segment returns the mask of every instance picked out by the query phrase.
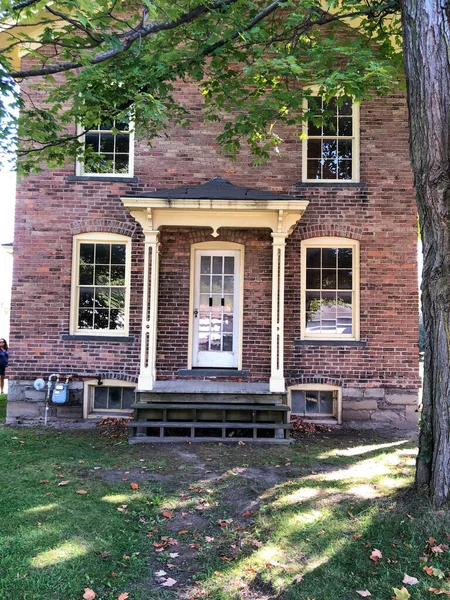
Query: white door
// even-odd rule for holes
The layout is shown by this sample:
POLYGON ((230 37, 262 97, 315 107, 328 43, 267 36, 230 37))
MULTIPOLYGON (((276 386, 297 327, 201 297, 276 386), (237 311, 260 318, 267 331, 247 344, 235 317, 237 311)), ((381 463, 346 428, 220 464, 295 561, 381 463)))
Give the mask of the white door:
POLYGON ((238 341, 239 337, 239 298, 240 284, 239 280, 240 266, 240 251, 210 250, 195 250, 195 257, 193 336, 193 367, 226 368, 237 368, 239 355, 238 341))

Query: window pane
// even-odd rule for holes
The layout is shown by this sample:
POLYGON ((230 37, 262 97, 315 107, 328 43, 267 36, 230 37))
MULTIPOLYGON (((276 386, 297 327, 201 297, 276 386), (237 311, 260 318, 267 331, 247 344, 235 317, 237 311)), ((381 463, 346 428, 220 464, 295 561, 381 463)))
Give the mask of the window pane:
POLYGON ((352 268, 352 248, 339 248, 338 251, 338 267, 341 268, 352 268))
POLYGON ((306 262, 307 268, 319 268, 321 265, 321 249, 319 248, 307 248, 306 262))
POLYGON ((123 244, 111 244, 111 263, 117 265, 125 265, 126 261, 126 246, 123 244))
POLYGON ((78 328, 83 329, 92 329, 93 327, 93 309, 88 310, 84 309, 80 309, 78 315, 78 328))
POLYGON ((352 115, 352 99, 348 97, 345 97, 342 102, 338 108, 338 111, 340 115, 352 115))
POLYGON ((210 291, 210 282, 211 280, 209 275, 201 275, 200 278, 200 291, 204 293, 209 293, 210 291))
POLYGON ((125 285, 125 267, 123 266, 112 266, 111 269, 111 274, 110 285, 125 285))
POLYGON ((108 408, 111 409, 119 409, 121 408, 121 404, 122 388, 118 387, 110 387, 109 390, 109 399, 108 408))
POLYGON ((115 157, 115 161, 114 172, 117 173, 127 173, 129 169, 129 159, 128 155, 116 155, 115 157))
POLYGON ((93 285, 94 281, 93 282, 94 276, 94 269, 93 265, 80 264, 79 271, 79 285, 93 285))
POLYGON ((110 304, 111 308, 116 309, 123 310, 125 307, 125 289, 119 289, 111 289, 110 294, 110 304))
POLYGON ((132 388, 125 387, 121 389, 123 390, 122 398, 122 408, 125 409, 130 408, 133 403, 134 403, 135 395, 135 390, 132 388))
POLYGON ((123 310, 111 309, 110 314, 110 321, 109 328, 112 330, 123 330, 125 327, 125 314, 123 310))
POLYGON ((234 274, 234 257, 225 257, 224 260, 224 273, 227 274, 234 274))
POLYGON ((322 268, 336 268, 337 264, 337 260, 338 250, 335 248, 322 248, 322 268))
POLYGON ((107 409, 108 407, 107 399, 108 393, 108 387, 95 387, 94 390, 94 409, 107 409))
POLYGON ((102 133, 100 136, 100 153, 113 153, 114 151, 114 135, 112 134, 108 134, 102 133))
POLYGON ((93 264, 94 262, 94 244, 87 244, 83 243, 81 244, 80 245, 80 264, 93 264))
POLYGON ((223 332, 233 332, 233 316, 231 315, 225 315, 223 319, 223 332))
POLYGON ((312 139, 308 140, 307 145, 308 151, 307 149, 308 158, 315 158, 320 159, 322 156, 322 144, 321 140, 315 140, 317 139, 311 140, 312 139))
POLYGON ((310 179, 320 179, 322 178, 321 165, 321 161, 317 159, 318 160, 314 159, 312 160, 308 159, 307 164, 307 178, 310 179))
POLYGON ((109 323, 109 309, 94 309, 94 329, 108 329, 109 323))
POLYGON ((216 293, 221 293, 222 291, 222 276, 218 275, 220 276, 212 276, 212 291, 216 293))
POLYGON ((95 259, 96 264, 109 264, 110 262, 110 251, 111 247, 110 244, 96 244, 96 261, 95 259))
POLYGON ((352 157, 352 147, 353 143, 352 140, 339 140, 338 143, 338 151, 339 159, 346 159, 344 158, 351 159, 352 157))
POLYGON ((128 134, 120 134, 116 136, 116 152, 120 153, 124 153, 128 154, 129 152, 129 143, 130 139, 128 134))
POLYGON ((102 266, 96 265, 95 270, 95 285, 109 285, 110 283, 110 270, 109 266, 102 266))
POLYGON ((214 256, 213 259, 213 274, 220 274, 223 272, 222 269, 222 257, 218 256, 214 256))
POLYGON ((337 156, 337 140, 334 140, 324 139, 322 143, 322 148, 323 158, 326 159, 335 159, 337 156))
POLYGON ((88 133, 85 136, 85 143, 86 147, 90 147, 94 152, 98 153, 99 149, 99 140, 100 138, 98 134, 88 133))
POLYGON ((234 289, 234 276, 224 276, 224 292, 229 293, 233 293, 234 289))
POLYGON ((307 270, 306 281, 306 288, 309 289, 320 289, 321 287, 321 273, 320 269, 309 269, 307 270))
POLYGON ((201 260, 200 271, 201 274, 210 274, 211 272, 211 257, 207 256, 201 256, 201 260))
POLYGON ((229 352, 233 351, 233 336, 231 335, 224 335, 223 338, 223 351, 229 352))
POLYGON ((350 270, 339 270, 338 273, 338 289, 342 290, 343 289, 352 289, 352 271, 350 270))
POLYGON ((353 131, 352 130, 352 118, 346 117, 343 117, 339 118, 339 128, 338 135, 343 136, 352 136, 353 131))
POLYGON ((221 338, 220 334, 211 334, 210 350, 213 351, 220 351, 221 349, 221 338))
POLYGON ((84 308, 87 307, 93 307, 94 305, 94 289, 92 288, 80 288, 79 295, 79 306, 84 308))
POLYGON ((234 297, 231 295, 225 295, 224 298, 224 305, 223 309, 225 314, 226 313, 233 312, 234 301, 234 297))
POLYGON ((319 400, 318 396, 319 396, 318 392, 311 391, 307 391, 305 394, 306 398, 305 397, 306 403, 306 414, 317 413, 319 412, 319 404, 318 400, 319 400))
POLYGON ((322 179, 336 179, 337 168, 336 161, 326 160, 323 161, 322 175, 322 179))
POLYGON ((347 180, 352 179, 352 161, 350 160, 340 160, 338 164, 338 178, 342 180, 346 179, 347 180))
POLYGON ((336 274, 336 270, 323 269, 322 272, 322 289, 336 289, 337 285, 336 274))
POLYGON ((305 392, 300 390, 293 390, 291 393, 291 407, 292 413, 297 414, 305 414, 305 392))
POLYGON ((320 403, 318 413, 328 415, 333 415, 333 391, 320 391, 320 403))
POLYGON ((110 308, 110 288, 95 288, 95 307, 100 308, 110 308))
POLYGON ((209 308, 209 301, 210 295, 208 294, 200 294, 200 303, 199 310, 202 311, 207 311, 209 308))

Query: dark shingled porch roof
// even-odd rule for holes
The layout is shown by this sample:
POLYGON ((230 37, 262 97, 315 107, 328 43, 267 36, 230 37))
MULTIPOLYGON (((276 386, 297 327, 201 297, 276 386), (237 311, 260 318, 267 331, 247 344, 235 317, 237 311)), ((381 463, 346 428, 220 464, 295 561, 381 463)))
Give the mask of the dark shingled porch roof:
POLYGON ((224 200, 261 200, 265 201, 282 200, 296 200, 293 196, 262 190, 253 189, 234 185, 221 177, 216 177, 201 185, 158 190, 154 192, 149 192, 131 196, 124 196, 124 198, 150 198, 173 199, 201 199, 224 200))

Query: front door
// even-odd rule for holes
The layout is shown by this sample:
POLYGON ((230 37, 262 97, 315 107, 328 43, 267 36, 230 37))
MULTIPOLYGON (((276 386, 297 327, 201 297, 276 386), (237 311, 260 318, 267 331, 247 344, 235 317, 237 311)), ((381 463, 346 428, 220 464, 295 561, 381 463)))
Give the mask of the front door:
POLYGON ((193 334, 193 367, 220 368, 237 368, 239 356, 239 298, 240 284, 239 280, 240 268, 240 251, 210 250, 195 250, 195 259, 193 334))

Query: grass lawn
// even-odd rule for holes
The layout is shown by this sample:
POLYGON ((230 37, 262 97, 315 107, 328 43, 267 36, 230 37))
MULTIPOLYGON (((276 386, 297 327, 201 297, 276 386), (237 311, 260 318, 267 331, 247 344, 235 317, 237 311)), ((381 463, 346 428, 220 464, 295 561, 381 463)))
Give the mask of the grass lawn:
POLYGON ((435 597, 429 588, 450 592, 450 552, 447 545, 450 534, 450 512, 433 510, 411 490, 416 444, 400 436, 391 439, 346 432, 308 434, 289 447, 281 446, 160 444, 130 445, 102 432, 1 427, 0 478, 0 600, 81 600, 91 589, 101 600, 151 600, 207 598, 217 600, 357 600, 367 590, 374 600, 395 599, 394 589, 408 588, 396 597, 413 600, 435 597), (405 574, 418 579, 417 585, 402 584, 405 574))
POLYGON ((6 415, 6 409, 7 395, 5 394, 0 394, 0 423, 5 421, 6 415))

